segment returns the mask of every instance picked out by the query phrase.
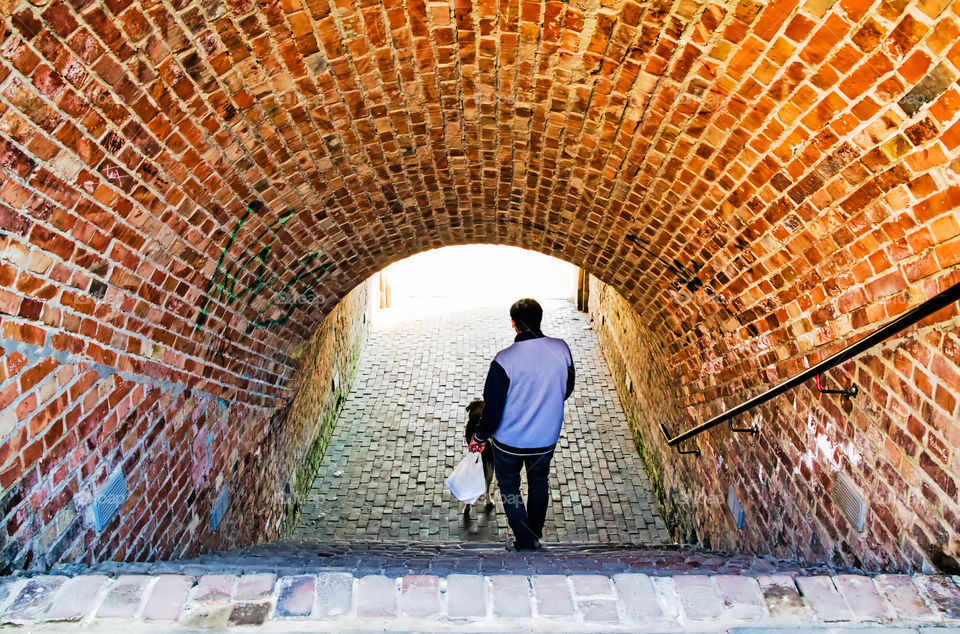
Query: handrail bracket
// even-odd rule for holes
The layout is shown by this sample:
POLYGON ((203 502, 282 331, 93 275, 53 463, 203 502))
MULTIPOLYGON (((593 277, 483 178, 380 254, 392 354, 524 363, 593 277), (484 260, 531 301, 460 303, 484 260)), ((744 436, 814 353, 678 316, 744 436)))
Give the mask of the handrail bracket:
POLYGON ((728 427, 730 431, 738 433, 748 433, 754 436, 760 434, 760 429, 758 425, 754 424, 749 427, 734 427, 732 418, 728 420, 728 427))
POLYGON ((822 387, 822 382, 821 375, 817 374, 815 379, 816 387, 819 393, 824 394, 837 394, 844 398, 850 399, 855 397, 859 392, 858 386, 854 383, 850 388, 838 389, 827 389, 822 387))
POLYGON ((671 436, 665 425, 661 422, 659 425, 662 435, 669 446, 675 446, 678 453, 682 455, 690 455, 699 456, 701 453, 698 447, 691 449, 682 449, 679 445, 671 436))

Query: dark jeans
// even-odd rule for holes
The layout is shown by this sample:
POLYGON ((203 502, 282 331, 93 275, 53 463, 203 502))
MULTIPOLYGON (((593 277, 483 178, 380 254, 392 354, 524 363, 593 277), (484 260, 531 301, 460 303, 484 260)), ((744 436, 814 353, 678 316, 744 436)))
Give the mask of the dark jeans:
POLYGON ((515 547, 519 550, 532 550, 535 546, 535 541, 541 538, 549 501, 548 479, 553 452, 544 455, 520 457, 503 453, 494 448, 496 478, 509 524, 515 536, 515 547), (520 490, 521 468, 526 468, 528 485, 528 501, 525 508, 520 490))

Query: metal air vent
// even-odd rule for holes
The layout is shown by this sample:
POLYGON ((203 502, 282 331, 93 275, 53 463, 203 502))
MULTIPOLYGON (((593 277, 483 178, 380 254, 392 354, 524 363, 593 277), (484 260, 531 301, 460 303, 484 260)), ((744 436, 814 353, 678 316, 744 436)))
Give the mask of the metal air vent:
POLYGON ((743 522, 744 514, 742 506, 732 485, 728 488, 728 492, 726 502, 735 522, 737 528, 741 530, 743 522))
POLYGON ((222 490, 215 503, 211 515, 212 531, 216 531, 228 510, 229 502, 228 487, 225 485, 222 490))
POLYGON ((101 532, 106 527, 127 499, 127 490, 124 475, 122 469, 118 469, 117 473, 109 480, 99 495, 94 499, 93 507, 96 531, 101 532))
POLYGON ((843 474, 838 473, 835 483, 833 493, 833 500, 839 506, 843 513, 855 528, 858 532, 862 532, 865 526, 866 506, 862 496, 856 491, 851 481, 843 474))

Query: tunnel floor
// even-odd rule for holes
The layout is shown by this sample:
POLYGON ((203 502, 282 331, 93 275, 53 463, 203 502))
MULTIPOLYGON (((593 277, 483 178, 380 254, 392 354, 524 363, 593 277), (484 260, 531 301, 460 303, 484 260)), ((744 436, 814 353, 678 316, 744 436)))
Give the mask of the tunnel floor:
MULTIPOLYGON (((508 537, 506 519, 494 484, 495 509, 484 514, 480 503, 467 521, 443 481, 467 450, 463 438, 466 404, 481 396, 486 371, 495 353, 513 340, 506 306, 462 307, 440 299, 410 309, 392 308, 377 315, 359 361, 356 377, 292 537, 334 541, 425 542, 501 541, 508 537)), ((551 472, 551 504, 544 532, 544 542, 666 544, 669 539, 594 332, 585 328, 588 319, 567 300, 544 301, 544 333, 564 338, 570 345, 577 369, 578 386, 567 404, 564 426, 551 472)))

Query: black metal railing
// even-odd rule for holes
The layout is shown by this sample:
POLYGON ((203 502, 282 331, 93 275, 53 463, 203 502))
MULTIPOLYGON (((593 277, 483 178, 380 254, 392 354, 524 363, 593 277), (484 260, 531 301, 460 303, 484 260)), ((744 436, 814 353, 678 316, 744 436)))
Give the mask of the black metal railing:
POLYGON ((734 418, 780 395, 810 379, 816 377, 818 390, 824 393, 838 393, 846 397, 856 396, 857 391, 856 386, 846 390, 828 390, 821 388, 820 375, 854 357, 960 299, 960 282, 890 321, 873 332, 823 361, 759 395, 695 427, 672 438, 664 423, 659 424, 668 446, 676 447, 680 453, 699 455, 699 449, 681 450, 679 444, 725 422, 729 422, 731 431, 749 433, 755 435, 760 431, 756 426, 745 428, 736 428, 731 424, 734 418))

